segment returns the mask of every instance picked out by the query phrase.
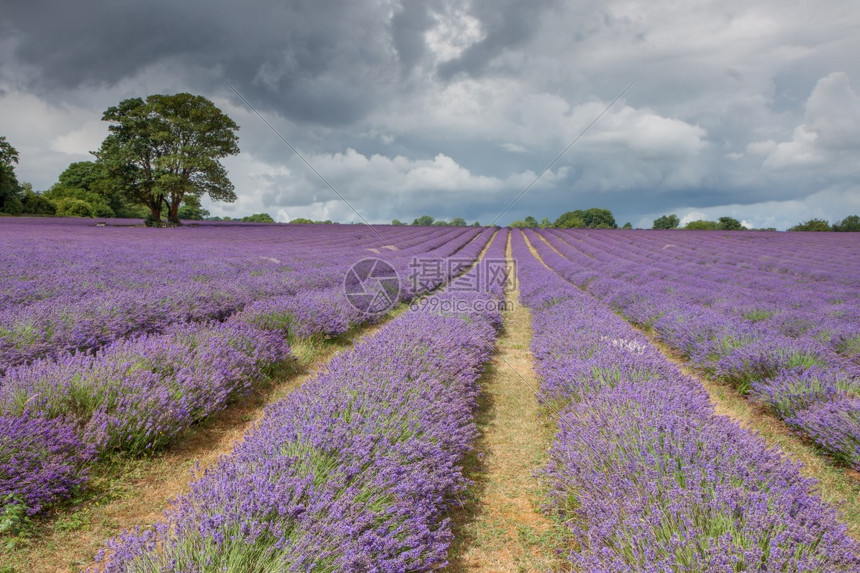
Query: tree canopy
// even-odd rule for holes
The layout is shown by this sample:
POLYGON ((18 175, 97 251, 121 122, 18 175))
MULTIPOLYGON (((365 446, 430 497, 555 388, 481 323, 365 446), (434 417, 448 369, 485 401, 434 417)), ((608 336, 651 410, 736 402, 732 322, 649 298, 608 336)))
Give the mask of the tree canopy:
POLYGON ((723 230, 742 230, 745 228, 740 221, 731 217, 720 217, 718 220, 718 229, 723 230))
POLYGON ((718 221, 702 220, 697 220, 689 222, 684 226, 684 229, 691 230, 741 230, 745 229, 741 222, 731 217, 720 217, 718 221))
POLYGON ((830 225, 826 220, 815 218, 813 218, 792 227, 787 230, 790 231, 813 231, 817 232, 826 231, 831 231, 832 229, 830 225))
MULTIPOLYGON (((241 221, 244 222, 271 223, 276 223, 273 217, 267 213, 257 213, 242 218, 241 221)), ((312 221, 305 219, 295 219, 290 223, 311 223, 312 221)))
POLYGON ((850 215, 845 217, 841 222, 833 225, 833 231, 850 232, 860 232, 860 216, 856 215, 850 215))
POLYGON ((567 212, 561 215, 553 224, 554 227, 561 228, 617 228, 617 224, 611 211, 607 209, 603 209, 594 207, 586 210, 576 210, 567 212))
POLYGON ((674 214, 664 215, 654 220, 652 227, 652 229, 675 229, 679 226, 680 222, 678 216, 674 214))
POLYGON ((160 224, 162 207, 167 207, 168 222, 179 225, 179 207, 187 195, 199 197, 207 193, 211 200, 231 202, 236 200, 235 190, 219 160, 238 152, 237 124, 206 98, 186 93, 171 95, 150 95, 144 100, 140 98, 127 99, 105 111, 102 119, 111 123, 110 132, 96 155, 127 200, 149 207, 152 221, 160 224))
POLYGON ((18 164, 19 156, 17 150, 8 143, 5 137, 0 136, 0 212, 4 212, 10 214, 20 214, 23 210, 23 205, 21 201, 20 194, 21 189, 14 171, 14 165, 18 164))
POLYGON ((684 227, 684 229, 691 230, 717 230, 718 226, 717 222, 713 221, 705 220, 700 220, 689 221, 684 227))
POLYGON ((71 215, 67 211, 66 205, 74 205, 74 216, 86 216, 107 217, 135 215, 131 213, 123 213, 125 203, 120 196, 119 189, 111 180, 104 165, 90 161, 73 163, 60 174, 58 182, 45 192, 44 197, 53 202, 59 215, 71 215), (87 204, 87 208, 80 206, 77 202, 83 202, 87 204))
POLYGON ((428 226, 433 225, 435 220, 432 216, 426 215, 422 215, 414 220, 411 225, 422 226, 428 226))
POLYGON ((34 192, 31 183, 24 182, 20 184, 21 192, 20 199, 23 207, 22 214, 27 215, 56 215, 56 206, 42 194, 34 192))

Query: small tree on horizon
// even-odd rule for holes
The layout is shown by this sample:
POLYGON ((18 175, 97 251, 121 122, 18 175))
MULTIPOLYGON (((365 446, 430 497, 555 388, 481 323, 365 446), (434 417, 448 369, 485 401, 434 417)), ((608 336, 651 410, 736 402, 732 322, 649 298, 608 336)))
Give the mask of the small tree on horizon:
POLYGON ((718 229, 723 230, 743 230, 745 227, 738 220, 731 217, 720 217, 718 220, 718 229))
POLYGON ((553 224, 553 227, 560 228, 607 228, 616 229, 617 225, 611 210, 593 207, 586 210, 576 210, 563 213, 553 224))
MULTIPOLYGON (((243 217, 240 222, 270 223, 275 223, 275 220, 267 213, 259 213, 243 217)), ((308 220, 304 220, 307 222, 313 222, 308 220)))
POLYGON ((849 215, 844 218, 840 223, 833 225, 833 230, 841 232, 860 232, 860 216, 856 215, 849 215))
POLYGON ((658 230, 675 229, 679 226, 680 222, 678 216, 674 214, 664 215, 658 218, 653 221, 652 229, 658 230))
POLYGON ((814 218, 789 228, 788 231, 804 231, 821 232, 833 230, 830 224, 826 220, 814 218))
POLYGON ((702 220, 696 220, 687 223, 684 227, 684 229, 689 230, 718 230, 718 223, 714 221, 702 220))
POLYGON ((433 225, 435 220, 432 216, 426 215, 422 215, 413 221, 412 225, 419 226, 429 226, 433 225))

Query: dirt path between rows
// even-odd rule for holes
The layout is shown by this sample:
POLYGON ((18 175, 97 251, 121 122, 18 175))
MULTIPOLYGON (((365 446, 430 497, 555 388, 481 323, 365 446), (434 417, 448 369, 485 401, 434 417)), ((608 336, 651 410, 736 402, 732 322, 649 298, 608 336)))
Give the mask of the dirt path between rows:
POLYGON ((480 382, 483 390, 478 418, 481 435, 467 464, 467 476, 474 482, 467 492, 465 505, 453 513, 455 538, 450 554, 451 563, 444 571, 449 573, 545 571, 558 568, 554 551, 559 545, 559 527, 539 511, 544 497, 533 471, 545 465, 554 430, 551 420, 542 413, 536 398, 538 383, 533 367, 533 358, 529 349, 532 335, 530 311, 518 301, 519 290, 515 289, 507 295, 514 308, 504 314, 504 324, 497 340, 497 351, 480 382))

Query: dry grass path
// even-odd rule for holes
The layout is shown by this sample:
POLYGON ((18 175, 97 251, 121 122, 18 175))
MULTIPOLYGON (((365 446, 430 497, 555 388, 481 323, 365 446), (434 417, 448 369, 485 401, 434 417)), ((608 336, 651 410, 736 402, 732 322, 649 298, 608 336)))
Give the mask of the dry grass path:
POLYGON ((478 423, 481 435, 467 464, 467 475, 474 483, 468 490, 464 506, 454 512, 455 538, 450 554, 451 564, 444 570, 450 573, 542 571, 559 568, 553 549, 560 546, 560 528, 539 511, 544 497, 533 471, 545 465, 549 446, 554 434, 554 424, 541 410, 535 395, 538 385, 529 348, 532 336, 530 311, 518 302, 518 289, 507 294, 514 307, 504 314, 504 324, 497 341, 497 351, 481 380, 482 392, 478 423))

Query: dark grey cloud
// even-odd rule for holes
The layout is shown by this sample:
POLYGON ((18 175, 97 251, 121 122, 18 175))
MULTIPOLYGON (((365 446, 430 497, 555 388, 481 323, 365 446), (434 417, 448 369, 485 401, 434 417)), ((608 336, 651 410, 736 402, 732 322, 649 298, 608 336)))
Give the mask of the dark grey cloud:
POLYGON ((104 136, 103 110, 127 97, 188 90, 211 98, 239 122, 241 154, 227 164, 241 199, 234 205, 211 205, 214 213, 272 211, 282 217, 357 218, 221 80, 227 80, 370 220, 408 219, 421 214, 491 221, 633 79, 635 85, 501 222, 525 216, 551 217, 569 209, 605 206, 636 225, 666 211, 691 216, 743 215, 755 224, 786 227, 801 217, 837 218, 860 209, 860 173, 853 158, 860 147, 860 60, 860 9, 849 1, 823 0, 813 5, 770 0, 707 0, 690 5, 664 0, 537 0, 253 0, 241 3, 214 0, 115 2, 48 0, 37 3, 0 0, 0 127, 22 155, 19 176, 45 190, 68 163, 88 158, 104 136))
POLYGON ((424 0, 404 0, 399 11, 393 16, 391 24, 391 36, 404 76, 409 74, 425 57, 427 49, 424 33, 433 26, 434 20, 430 11, 431 3, 424 0))
POLYGON ((65 2, 61 1, 37 2, 7 2, 3 7, 4 19, 17 38, 16 56, 25 64, 38 66, 40 72, 32 87, 45 89, 73 88, 83 84, 98 83, 114 84, 123 78, 135 75, 144 67, 168 57, 181 57, 186 54, 206 54, 216 48, 225 35, 223 24, 207 8, 207 2, 163 3, 160 7, 149 3, 120 2, 108 3, 93 1, 65 2))
MULTIPOLYGON (((167 61, 212 71, 208 84, 191 87, 211 91, 222 76, 259 107, 300 121, 339 124, 355 121, 372 109, 382 88, 395 77, 390 69, 397 56, 391 48, 388 15, 384 7, 374 1, 317 0, 286 3, 266 0, 239 3, 207 0, 104 3, 92 0, 74 2, 56 1, 35 3, 13 2, 4 13, 7 25, 16 38, 15 56, 24 64, 38 67, 39 73, 32 79, 30 88, 49 97, 63 90, 93 85, 115 85, 146 70, 150 66, 167 61)), ((408 49, 404 38, 399 45, 408 49)))

